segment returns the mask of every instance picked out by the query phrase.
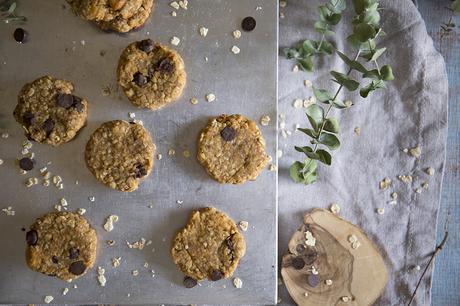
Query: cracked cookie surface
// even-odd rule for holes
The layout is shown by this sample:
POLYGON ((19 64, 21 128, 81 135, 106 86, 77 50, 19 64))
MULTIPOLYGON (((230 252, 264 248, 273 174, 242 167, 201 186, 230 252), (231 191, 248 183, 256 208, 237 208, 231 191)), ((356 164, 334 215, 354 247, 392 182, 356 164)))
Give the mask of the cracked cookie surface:
POLYGON ((86 164, 95 177, 100 181, 111 188, 126 192, 130 192, 137 189, 141 181, 147 177, 153 169, 155 148, 149 133, 142 125, 119 120, 104 122, 92 135, 86 146, 85 155, 86 164))
POLYGON ((73 139, 81 128, 85 126, 88 112, 88 102, 84 99, 72 94, 74 89, 73 84, 69 81, 57 79, 50 76, 43 76, 30 83, 26 84, 21 90, 18 96, 18 103, 14 111, 14 116, 17 122, 23 126, 26 136, 35 141, 56 146, 69 141, 73 139))
POLYGON ((255 180, 268 162, 269 158, 265 151, 265 142, 260 131, 255 122, 241 115, 238 114, 234 115, 222 115, 211 120, 199 136, 197 159, 206 169, 210 176, 221 183, 239 184, 251 180, 255 180))
POLYGON ((183 273, 196 280, 200 280, 207 279, 215 281, 225 278, 231 277, 238 264, 239 260, 244 256, 246 249, 245 241, 243 236, 238 230, 235 222, 222 212, 212 207, 209 207, 193 212, 186 226, 176 234, 172 244, 171 253, 173 260, 183 273))
POLYGON ((147 108, 153 110, 159 109, 179 99, 186 84, 186 75, 184 63, 181 57, 176 51, 165 46, 148 39, 141 41, 132 43, 124 50, 119 60, 118 69, 118 82, 125 94, 132 103, 139 107, 147 108))
POLYGON ((96 22, 103 30, 112 30, 123 33, 141 27, 149 17, 152 11, 154 3, 154 0, 67 0, 67 1, 78 15, 87 20, 96 22))
POLYGON ((29 230, 26 235, 26 241, 28 245, 26 251, 26 260, 28 265, 32 270, 60 278, 67 281, 73 280, 82 276, 94 265, 97 253, 97 235, 95 230, 91 226, 86 219, 77 213, 71 212, 54 212, 45 215, 39 218, 31 225, 29 230))

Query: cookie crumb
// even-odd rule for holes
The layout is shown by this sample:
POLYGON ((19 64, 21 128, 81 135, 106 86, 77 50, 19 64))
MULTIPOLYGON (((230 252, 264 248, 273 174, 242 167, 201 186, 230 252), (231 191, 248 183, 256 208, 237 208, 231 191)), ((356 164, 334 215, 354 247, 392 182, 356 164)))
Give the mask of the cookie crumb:
POLYGON ((295 99, 293 103, 293 107, 296 108, 302 108, 303 106, 303 100, 301 99, 295 99))
POLYGON ((422 188, 418 187, 418 189, 417 187, 415 191, 417 194, 421 194, 422 192, 422 188))
POLYGON ((270 122, 271 118, 270 119, 269 115, 263 115, 260 119, 260 124, 263 126, 268 126, 270 122))
POLYGON ((170 43, 175 46, 178 46, 181 40, 177 37, 175 36, 171 38, 170 43))
POLYGON ((161 160, 162 158, 162 154, 157 154, 157 160, 161 160))
POLYGON ((305 297, 308 297, 309 295, 308 291, 307 293, 306 291, 304 294, 305 297))
POLYGON ((304 100, 303 101, 303 107, 306 108, 307 108, 316 103, 316 98, 313 96, 309 97, 308 99, 304 100))
POLYGON ((186 158, 190 158, 191 154, 189 150, 184 150, 183 152, 183 156, 186 158))
POLYGON ((381 181, 379 182, 379 186, 380 190, 387 190, 391 185, 392 180, 390 178, 386 177, 381 181))
POLYGON ((378 207, 377 212, 379 215, 383 215, 385 213, 385 209, 383 208, 379 208, 378 207))
POLYGON ((101 268, 103 267, 98 267, 97 272, 97 278, 99 283, 101 287, 105 287, 106 283, 106 278, 104 274, 105 274, 105 269, 101 268))
POLYGON ((95 197, 93 196, 92 196, 88 197, 88 198, 90 202, 94 202, 95 201, 95 197))
POLYGON ((132 275, 136 277, 137 276, 139 275, 139 271, 137 270, 132 270, 132 275))
POLYGON ((5 208, 2 209, 2 212, 4 212, 6 216, 15 216, 15 212, 10 205, 9 207, 5 208))
POLYGON ((118 267, 121 265, 121 257, 114 257, 116 258, 112 258, 112 263, 113 267, 117 268, 118 267))
POLYGON ((0 165, 3 165, 4 162, 3 159, 0 159, 0 165))
POLYGON ((243 283, 241 279, 237 277, 236 276, 233 280, 233 283, 234 287, 238 288, 238 289, 242 288, 243 283))
POLYGON ((353 250, 354 249, 358 249, 361 245, 362 244, 358 241, 354 241, 356 242, 353 242, 351 246, 353 250))
POLYGON ((44 301, 46 304, 50 304, 54 299, 54 297, 50 295, 46 295, 48 296, 45 296, 44 301))
POLYGON ((114 223, 118 222, 119 218, 117 215, 109 215, 111 216, 107 217, 106 222, 103 227, 107 232, 111 232, 114 228, 114 223))
POLYGON ((234 45, 233 47, 232 45, 231 51, 234 55, 235 53, 235 55, 240 53, 240 49, 239 47, 234 45))
POLYGON ((305 234, 305 244, 308 246, 314 247, 316 244, 316 238, 313 237, 313 235, 310 231, 306 231, 305 234))
POLYGON ((62 294, 63 295, 65 296, 65 294, 66 296, 69 290, 70 289, 66 287, 66 288, 63 289, 62 294))
POLYGON ((407 184, 412 183, 412 176, 410 175, 400 175, 399 174, 398 179, 401 181, 407 184))
POLYGON ((361 128, 360 127, 356 127, 354 128, 354 132, 356 135, 360 135, 361 131, 361 128))
POLYGON ((206 98, 207 102, 214 102, 216 100, 216 96, 212 93, 210 93, 206 95, 206 98))
POLYGON ((232 34, 235 39, 239 39, 240 38, 242 33, 240 33, 242 32, 238 30, 234 30, 232 34))
POLYGON ((312 82, 310 80, 306 79, 305 81, 304 79, 304 86, 308 88, 312 88, 312 82))
POLYGON ((204 28, 203 26, 199 28, 200 35, 203 37, 206 37, 208 33, 208 31, 209 29, 205 27, 204 28))
POLYGON ((197 98, 194 97, 190 99, 190 103, 194 105, 198 104, 198 102, 199 102, 197 98))
POLYGON ((277 166, 274 164, 270 164, 268 170, 274 172, 272 171, 277 171, 277 166))
POLYGON ((346 303, 350 301, 350 298, 348 296, 345 296, 341 297, 342 302, 345 302, 346 303))
POLYGON ((82 208, 78 208, 77 213, 81 215, 84 215, 86 213, 86 209, 82 208))
POLYGON ((5 139, 9 138, 9 134, 7 132, 3 132, 1 135, 2 138, 5 139))
POLYGON ((432 167, 428 167, 426 170, 426 172, 428 175, 433 176, 435 172, 434 168, 432 167))
POLYGON ((243 231, 246 232, 248 228, 249 224, 248 221, 241 221, 238 223, 238 227, 243 231))
POLYGON ((423 182, 421 185, 422 188, 427 189, 428 189, 429 185, 428 182, 423 182))
POLYGON ((175 9, 178 10, 180 8, 179 4, 175 1, 174 1, 170 3, 170 6, 175 9))
POLYGON ((279 6, 282 8, 286 7, 287 3, 287 2, 283 0, 279 2, 279 6))
POLYGON ((330 279, 326 279, 325 282, 326 285, 331 286, 333 283, 334 282, 330 279))
POLYGON ((395 200, 398 198, 398 194, 395 192, 394 191, 391 195, 391 197, 394 201, 395 200))
POLYGON ((299 69, 298 65, 294 65, 292 69, 293 72, 298 72, 299 70, 299 69))
POLYGON ((340 206, 336 203, 332 203, 330 207, 331 212, 334 214, 339 214, 340 212, 340 206))
POLYGON ((136 241, 133 243, 132 244, 128 241, 126 241, 127 245, 130 249, 136 249, 141 250, 147 245, 146 243, 146 239, 144 238, 139 239, 141 240, 136 241))
POLYGON ((171 156, 175 155, 175 153, 176 153, 174 149, 172 149, 172 148, 168 150, 168 155, 171 156))
POLYGON ((353 243, 359 240, 358 239, 354 234, 348 236, 348 241, 349 243, 353 243))
POLYGON ((130 112, 129 111, 128 116, 130 119, 134 119, 136 116, 134 112, 130 112))
POLYGON ((107 245, 110 246, 114 246, 115 245, 115 241, 113 240, 107 240, 107 245))
POLYGON ((409 149, 409 153, 412 157, 419 158, 420 158, 421 154, 421 150, 420 146, 417 145, 416 147, 412 148, 409 149))

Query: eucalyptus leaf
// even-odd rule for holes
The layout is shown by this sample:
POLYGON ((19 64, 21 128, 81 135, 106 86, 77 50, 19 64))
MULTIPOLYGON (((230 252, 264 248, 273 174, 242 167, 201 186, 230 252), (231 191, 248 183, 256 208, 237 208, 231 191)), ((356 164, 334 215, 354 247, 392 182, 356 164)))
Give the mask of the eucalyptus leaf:
POLYGON ((370 61, 376 61, 386 50, 386 48, 382 48, 375 50, 373 53, 371 59, 370 57, 370 61))
POLYGON ((321 102, 326 102, 333 99, 333 98, 332 94, 328 91, 323 89, 319 89, 313 86, 313 92, 317 100, 321 102))
POLYGON ((330 74, 334 77, 336 82, 341 85, 342 85, 348 89, 350 91, 354 91, 359 88, 360 83, 348 76, 342 73, 335 71, 331 71, 330 74))
POLYGON ((319 138, 318 141, 319 143, 324 145, 328 147, 329 149, 334 150, 338 149, 340 146, 340 142, 336 135, 328 133, 322 133, 319 138))
POLYGON ((331 43, 327 41, 323 41, 318 51, 318 52, 323 53, 330 55, 334 52, 334 47, 331 43))
POLYGON ((361 14, 371 5, 377 2, 375 1, 377 0, 353 0, 353 4, 355 9, 355 11, 357 14, 361 14))
POLYGON ((306 181, 305 180, 302 170, 304 168, 304 164, 298 161, 295 161, 291 166, 289 170, 290 176, 294 182, 298 183, 302 183, 306 181))
POLYGON ((451 5, 451 9, 457 12, 460 12, 460 0, 455 0, 451 5))
POLYGON ((11 3, 11 4, 7 12, 9 16, 10 15, 13 14, 17 6, 16 2, 15 2, 11 3))
POLYGON ((334 32, 329 29, 329 25, 326 22, 322 21, 317 21, 316 23, 315 21, 314 27, 317 32, 323 34, 327 36, 331 36, 335 34, 334 32))
POLYGON ((327 151, 322 149, 318 149, 316 152, 316 153, 318 156, 318 160, 323 163, 327 165, 331 165, 332 159, 332 158, 331 154, 327 151))
POLYGON ((349 67, 362 73, 366 73, 367 71, 367 70, 362 64, 357 61, 351 59, 346 56, 346 55, 339 51, 336 51, 339 56, 349 67))
POLYGON ((337 119, 335 118, 329 118, 325 120, 323 129, 326 131, 333 133, 339 133, 339 124, 337 119))
POLYGON ((306 152, 308 153, 313 152, 313 149, 311 147, 307 146, 301 147, 295 146, 295 150, 299 152, 306 153, 306 152))
MULTIPOLYGON (((314 127, 312 123, 312 125, 313 129, 299 128, 297 129, 300 131, 311 137, 317 139, 319 135, 317 131, 315 130, 318 130, 318 124, 317 126, 315 121, 314 127)), ((309 119, 310 121, 310 118, 309 119)), ((311 121, 310 122, 311 124, 311 121)))
POLYGON ((318 128, 322 125, 324 118, 324 109, 318 105, 317 104, 313 104, 306 109, 306 115, 315 131, 318 131, 318 128))
POLYGON ((349 107, 350 106, 345 105, 343 101, 336 99, 328 101, 332 104, 332 106, 338 109, 345 109, 349 107))
POLYGON ((360 89, 360 94, 363 98, 367 98, 370 93, 375 90, 380 88, 384 88, 385 86, 385 85, 384 81, 380 80, 374 80, 366 86, 360 89))
POLYGON ((285 55, 286 58, 291 59, 297 59, 300 55, 299 51, 295 48, 284 48, 283 51, 285 55))
POLYGON ((302 44, 302 49, 305 55, 306 54, 314 54, 316 51, 316 47, 314 46, 314 42, 313 42, 310 40, 305 40, 302 44))
POLYGON ((304 153, 307 157, 313 160, 320 160, 321 157, 316 153, 318 152, 314 152, 312 148, 307 146, 303 147, 295 147, 296 151, 304 153))
POLYGON ((313 61, 311 56, 306 56, 303 58, 298 59, 298 63, 300 68, 305 71, 313 71, 313 61))
POLYGON ((307 158, 306 157, 304 164, 304 168, 303 166, 302 172, 304 173, 304 177, 309 175, 313 173, 316 173, 317 167, 317 162, 314 160, 307 158))
POLYGON ((377 79, 381 79, 382 77, 379 71, 380 70, 374 69, 372 70, 370 70, 363 74, 363 78, 370 78, 377 79))
POLYGON ((329 3, 327 4, 330 9, 335 12, 340 12, 345 10, 346 8, 346 1, 344 0, 329 0, 329 3))
POLYGON ((382 79, 386 81, 390 81, 394 80, 394 77, 393 72, 391 66, 387 65, 384 65, 381 69, 381 71, 382 79))
POLYGON ((374 27, 366 23, 362 23, 355 25, 353 29, 353 32, 357 39, 361 42, 365 42, 375 37, 376 35, 376 31, 374 27))

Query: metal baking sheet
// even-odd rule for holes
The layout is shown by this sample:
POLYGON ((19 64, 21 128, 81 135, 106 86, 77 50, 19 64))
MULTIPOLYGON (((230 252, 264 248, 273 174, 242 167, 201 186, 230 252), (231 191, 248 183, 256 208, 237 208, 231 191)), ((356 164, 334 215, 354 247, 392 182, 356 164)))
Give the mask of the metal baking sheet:
POLYGON ((13 41, 12 34, 17 24, 0 24, 0 132, 9 132, 9 138, 0 138, 0 158, 5 162, 0 166, 1 208, 11 206, 16 213, 13 217, 0 212, 0 303, 43 303, 44 297, 50 295, 54 297, 53 303, 84 304, 110 303, 137 304, 169 303, 174 304, 272 304, 276 302, 277 282, 277 221, 276 172, 264 171, 257 180, 240 186, 220 185, 210 178, 196 160, 196 139, 210 117, 225 113, 240 113, 257 120, 266 113, 272 118, 270 125, 261 127, 270 156, 276 156, 277 1, 259 0, 250 1, 190 0, 187 10, 177 10, 177 17, 172 17, 169 1, 158 1, 151 19, 140 30, 124 35, 103 32, 93 25, 73 15, 64 1, 50 0, 44 1, 24 0, 19 2, 18 11, 29 18, 23 26, 30 34, 29 42, 22 45, 13 41), (212 205, 226 212, 236 221, 247 220, 250 228, 244 234, 247 241, 247 253, 234 274, 244 282, 241 289, 234 288, 230 279, 212 283, 207 281, 192 289, 185 289, 182 284, 183 277, 169 256, 170 242, 176 231, 184 225, 192 209, 212 205), (56 148, 35 143, 32 150, 38 165, 28 175, 20 175, 15 160, 21 156, 23 132, 12 116, 19 91, 24 84, 46 74, 73 81, 78 95, 85 96, 91 103, 88 123, 75 140, 56 148), (68 201, 70 210, 86 208, 86 216, 97 230, 100 241, 96 266, 81 279, 68 283, 27 269, 24 256, 25 246, 23 227, 27 228, 37 217, 52 210, 62 197, 68 201), (163 158, 157 161, 153 172, 135 193, 123 193, 112 190, 99 183, 86 168, 83 155, 85 145, 91 134, 102 122, 115 119, 128 119, 128 112, 134 112, 150 132, 163 158), (131 42, 149 37, 166 45, 174 35, 182 40, 176 48, 183 56, 188 71, 188 83, 182 99, 171 106, 156 112, 134 108, 116 87, 116 67, 121 50, 131 42), (38 185, 28 188, 23 184, 28 176, 40 177, 38 169, 48 163, 49 171, 62 177, 65 189, 38 185), (232 30, 239 29, 242 17, 254 16, 257 21, 256 29, 237 40, 232 37, 232 30), (102 227, 107 216, 115 214, 121 218, 111 233, 105 232, 102 227), (128 249, 126 241, 135 242, 142 237, 153 242, 142 250, 128 249), (96 277, 97 266, 105 267, 106 287, 99 286, 96 277), (122 257, 121 267, 114 268, 110 262, 113 257, 122 257), (217 100, 209 104, 204 98, 207 93, 215 93, 217 100), (200 37, 199 26, 209 27, 208 36, 200 37), (107 85, 113 88, 111 96, 104 96, 102 92, 107 85), (229 50, 236 44, 242 51, 237 56, 229 50), (188 100, 193 97, 199 98, 199 105, 192 105, 188 100), (186 158, 181 154, 185 150, 191 150, 192 158, 186 158), (105 242, 111 238, 117 244, 110 248, 105 242), (177 152, 175 156, 167 156, 171 147, 177 152), (64 297, 61 293, 66 286, 70 290, 64 297), (132 270, 139 270, 139 276, 132 276, 132 270), (94 202, 88 201, 91 196, 96 197, 94 202))

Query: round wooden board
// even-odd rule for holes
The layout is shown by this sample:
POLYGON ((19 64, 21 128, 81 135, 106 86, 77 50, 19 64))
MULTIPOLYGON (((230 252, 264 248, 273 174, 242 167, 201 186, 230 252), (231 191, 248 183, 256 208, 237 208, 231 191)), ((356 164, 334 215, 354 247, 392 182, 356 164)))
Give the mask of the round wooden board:
POLYGON ((350 305, 363 306, 372 305, 382 293, 388 280, 387 271, 382 257, 373 243, 360 228, 326 210, 316 209, 304 216, 304 223, 294 234, 289 243, 289 253, 283 256, 281 273, 285 284, 291 296, 299 306, 337 305, 350 305), (320 282, 312 288, 312 282, 307 279, 317 270, 320 282), (299 261, 300 257, 306 265, 301 269, 298 264, 296 269, 294 268, 293 259, 299 261), (314 238, 306 238, 307 231, 311 233, 314 238), (352 248, 354 237, 358 242, 352 248))

